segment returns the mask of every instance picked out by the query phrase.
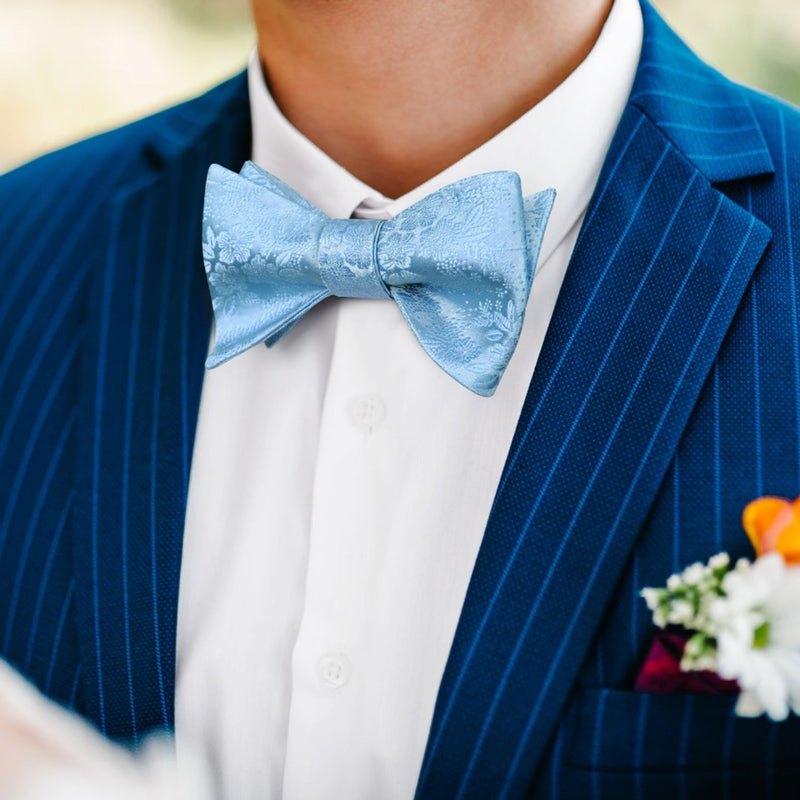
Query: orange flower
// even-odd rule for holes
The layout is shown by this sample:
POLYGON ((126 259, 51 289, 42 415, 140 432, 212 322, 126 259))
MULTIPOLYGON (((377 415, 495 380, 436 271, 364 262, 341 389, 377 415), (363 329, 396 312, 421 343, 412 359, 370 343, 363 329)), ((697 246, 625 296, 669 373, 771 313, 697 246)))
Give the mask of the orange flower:
POLYGON ((749 503, 744 510, 742 519, 743 525, 758 556, 771 552, 779 552, 787 564, 800 563, 800 496, 794 501, 776 497, 763 497, 749 503))

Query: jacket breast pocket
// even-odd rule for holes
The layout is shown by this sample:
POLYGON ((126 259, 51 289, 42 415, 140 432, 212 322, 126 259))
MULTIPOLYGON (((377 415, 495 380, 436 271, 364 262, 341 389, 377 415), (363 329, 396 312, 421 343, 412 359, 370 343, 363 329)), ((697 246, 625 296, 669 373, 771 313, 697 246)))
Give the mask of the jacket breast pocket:
POLYGON ((778 724, 764 718, 745 719, 734 716, 735 697, 684 695, 660 695, 605 689, 581 690, 560 738, 560 780, 564 797, 624 798, 628 797, 659 798, 800 798, 800 718, 793 716, 778 724))

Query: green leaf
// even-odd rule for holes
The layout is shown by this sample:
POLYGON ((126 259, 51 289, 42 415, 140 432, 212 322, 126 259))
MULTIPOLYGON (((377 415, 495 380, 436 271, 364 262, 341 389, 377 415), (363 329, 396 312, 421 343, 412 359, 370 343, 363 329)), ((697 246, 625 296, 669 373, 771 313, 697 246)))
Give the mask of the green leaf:
POLYGON ((757 649, 762 649, 766 647, 769 642, 769 636, 770 628, 769 623, 765 621, 754 630, 753 639, 753 647, 757 649))

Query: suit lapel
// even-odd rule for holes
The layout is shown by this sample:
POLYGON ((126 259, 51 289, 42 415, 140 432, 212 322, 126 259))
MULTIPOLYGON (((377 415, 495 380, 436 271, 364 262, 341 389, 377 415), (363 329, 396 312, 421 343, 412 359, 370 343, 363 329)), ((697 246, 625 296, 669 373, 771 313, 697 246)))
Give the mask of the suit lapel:
POLYGON ((709 180, 728 180, 771 171, 771 160, 745 99, 695 59, 645 5, 645 43, 637 79, 584 223, 525 403, 471 581, 437 701, 417 793, 418 798, 519 798, 525 796, 561 711, 743 293, 772 235, 767 227, 715 189, 709 180), (713 101, 717 113, 696 125, 695 108, 713 101), (698 95, 690 96, 681 88, 692 69, 698 95), (679 53, 684 58, 678 74, 673 66, 679 53), (731 128, 740 128, 741 137, 725 136, 731 128))
POLYGON ((77 505, 75 535, 76 593, 87 713, 109 737, 137 740, 149 728, 172 728, 177 601, 182 535, 191 455, 211 317, 200 251, 200 225, 205 173, 214 160, 238 169, 248 152, 249 121, 244 80, 241 76, 210 95, 171 112, 146 144, 145 161, 150 167, 120 188, 104 210, 106 238, 99 242, 94 257, 94 282, 87 323, 88 343, 83 365, 80 431, 83 446, 77 470, 77 505))

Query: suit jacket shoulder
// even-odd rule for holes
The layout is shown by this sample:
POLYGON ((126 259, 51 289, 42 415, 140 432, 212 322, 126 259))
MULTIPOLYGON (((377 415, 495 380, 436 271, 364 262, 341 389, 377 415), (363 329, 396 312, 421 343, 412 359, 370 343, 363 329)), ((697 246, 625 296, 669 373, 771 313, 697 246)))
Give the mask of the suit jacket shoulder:
POLYGON ((21 260, 12 257, 18 247, 26 248, 35 239, 46 251, 50 248, 60 251, 78 236, 76 228, 91 226, 97 218, 97 209, 122 187, 131 186, 151 173, 229 114, 249 114, 245 75, 239 74, 202 95, 116 129, 95 136, 42 156, 0 176, 0 230, 4 232, 4 245, 0 255, 0 274, 18 275, 21 270, 32 269, 33 257, 21 260))

